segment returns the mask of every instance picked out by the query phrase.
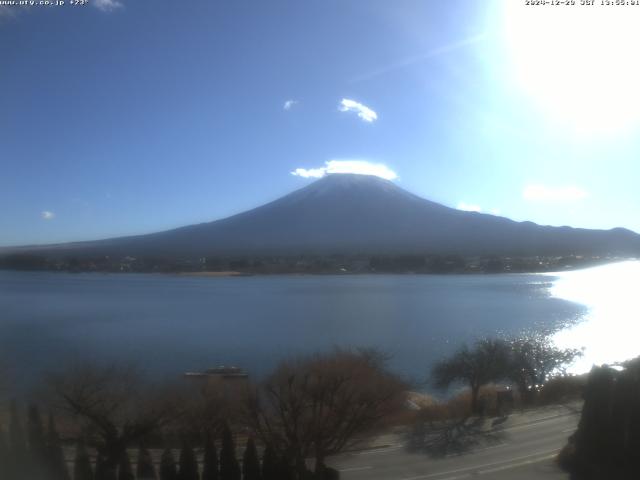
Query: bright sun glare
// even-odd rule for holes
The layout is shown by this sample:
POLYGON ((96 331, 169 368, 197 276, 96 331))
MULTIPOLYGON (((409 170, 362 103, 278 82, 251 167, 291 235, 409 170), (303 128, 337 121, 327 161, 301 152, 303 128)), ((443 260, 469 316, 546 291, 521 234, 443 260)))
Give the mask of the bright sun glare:
POLYGON ((615 133, 631 128, 640 117, 640 71, 637 51, 640 39, 640 7, 592 6, 574 6, 538 7, 526 6, 524 1, 505 0, 503 4, 506 41, 517 82, 532 98, 539 108, 553 120, 583 133, 615 133))
POLYGON ((640 261, 626 261, 583 270, 579 270, 561 273, 551 290, 551 294, 555 297, 585 305, 589 309, 581 321, 574 325, 557 333, 554 338, 557 345, 562 348, 585 348, 584 354, 571 369, 571 373, 583 373, 589 371, 592 365, 610 363, 632 358, 638 355, 637 340, 640 334, 640 326, 637 319, 637 279, 640 274, 640 261))

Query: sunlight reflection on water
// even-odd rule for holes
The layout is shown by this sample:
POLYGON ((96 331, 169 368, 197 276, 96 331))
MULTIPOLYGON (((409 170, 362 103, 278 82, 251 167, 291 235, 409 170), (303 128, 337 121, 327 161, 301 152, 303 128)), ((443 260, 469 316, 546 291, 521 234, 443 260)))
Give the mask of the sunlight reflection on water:
POLYGON ((550 290, 552 296, 585 305, 589 309, 580 322, 556 333, 553 340, 560 348, 584 348, 584 353, 569 370, 572 373, 583 373, 589 371, 593 365, 609 364, 629 359, 640 355, 639 294, 637 283, 640 278, 640 261, 626 261, 582 270, 552 274, 557 278, 550 290))

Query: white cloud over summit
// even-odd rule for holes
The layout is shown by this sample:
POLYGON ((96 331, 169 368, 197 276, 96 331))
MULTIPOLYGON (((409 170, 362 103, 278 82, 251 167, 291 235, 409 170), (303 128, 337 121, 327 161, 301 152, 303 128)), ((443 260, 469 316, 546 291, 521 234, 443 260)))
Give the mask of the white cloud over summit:
POLYGON ((376 120, 378 117, 377 113, 365 105, 354 100, 348 99, 343 98, 340 103, 339 107, 339 111, 344 112, 353 112, 357 113, 358 117, 367 123, 371 123, 376 120))
POLYGON ((313 169, 298 168, 291 172, 292 175, 307 178, 320 178, 328 174, 351 174, 373 175, 388 180, 393 180, 399 177, 397 174, 384 164, 370 162, 363 160, 331 160, 326 162, 324 167, 312 168, 313 169))

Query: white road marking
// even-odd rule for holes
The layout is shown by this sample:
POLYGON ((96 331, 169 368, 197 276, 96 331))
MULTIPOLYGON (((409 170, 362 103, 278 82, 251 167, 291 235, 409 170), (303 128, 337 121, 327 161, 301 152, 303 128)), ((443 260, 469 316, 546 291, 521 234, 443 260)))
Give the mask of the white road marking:
POLYGON ((568 414, 564 414, 546 417, 538 419, 532 420, 529 422, 499 429, 503 431, 510 430, 515 430, 533 427, 550 420, 555 420, 559 418, 568 417, 573 416, 578 414, 570 413, 568 414))
POLYGON ((553 458, 556 456, 556 452, 552 454, 541 458, 537 458, 534 460, 529 460, 514 464, 511 464, 503 466, 490 469, 483 470, 479 470, 477 473, 481 475, 489 473, 493 473, 519 467, 528 465, 553 458))
POLYGON ((464 474, 451 477, 447 477, 439 480, 456 480, 465 478, 470 478, 474 475, 471 473, 466 473, 464 474))
POLYGON ((363 466, 361 467, 354 467, 342 469, 339 469, 340 472, 348 472, 366 470, 374 468, 371 466, 363 466))
MULTIPOLYGON (((555 450, 541 452, 513 458, 501 461, 478 465, 477 465, 446 471, 425 475, 404 478, 401 480, 421 480, 443 476, 445 475, 466 472, 476 472, 485 467, 501 466, 504 469, 515 468, 521 465, 521 463, 510 463, 508 462, 520 461, 526 459, 530 459, 533 457, 539 457, 543 454, 545 457, 536 459, 536 461, 541 461, 549 458, 557 453, 560 449, 553 449, 555 450)), ((452 480, 460 477, 447 477, 440 480, 452 480)))
POLYGON ((498 448, 504 446, 509 445, 509 443, 504 442, 506 443, 500 443, 496 445, 489 446, 477 449, 471 449, 467 451, 461 453, 451 454, 444 456, 447 458, 463 456, 480 452, 487 450, 498 448))
POLYGON ((373 455, 377 454, 394 452, 400 450, 405 447, 403 446, 405 445, 399 445, 395 446, 392 446, 374 449, 369 450, 353 454, 355 455, 353 456, 360 456, 373 455))

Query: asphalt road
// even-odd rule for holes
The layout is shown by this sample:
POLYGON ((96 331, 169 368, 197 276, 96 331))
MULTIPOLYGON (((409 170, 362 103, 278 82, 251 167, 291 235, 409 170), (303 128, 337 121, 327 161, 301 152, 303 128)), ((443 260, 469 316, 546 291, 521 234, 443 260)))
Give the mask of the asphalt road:
POLYGON ((553 408, 512 415, 505 419, 485 422, 481 435, 477 436, 477 444, 461 452, 431 455, 422 449, 411 451, 409 438, 405 434, 390 435, 378 440, 379 447, 334 457, 329 464, 341 471, 341 479, 350 480, 452 480, 474 477, 499 480, 569 479, 570 478, 555 465, 554 458, 576 427, 579 419, 579 410, 574 406, 553 408))

